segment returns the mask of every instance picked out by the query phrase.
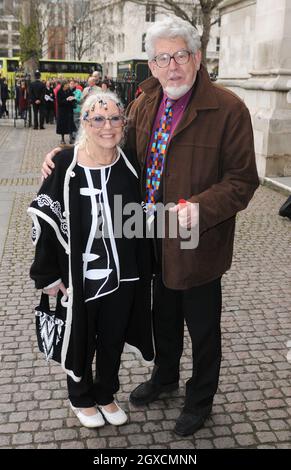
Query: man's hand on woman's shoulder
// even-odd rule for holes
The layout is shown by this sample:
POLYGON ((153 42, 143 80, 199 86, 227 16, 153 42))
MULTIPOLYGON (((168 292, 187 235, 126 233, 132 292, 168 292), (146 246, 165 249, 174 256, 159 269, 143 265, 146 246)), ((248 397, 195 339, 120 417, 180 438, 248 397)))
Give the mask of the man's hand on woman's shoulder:
POLYGON ((44 162, 43 162, 41 170, 42 178, 45 179, 52 173, 52 168, 53 170, 55 166, 53 160, 53 159, 57 153, 58 153, 63 149, 59 147, 58 147, 56 148, 55 148, 45 156, 44 162))

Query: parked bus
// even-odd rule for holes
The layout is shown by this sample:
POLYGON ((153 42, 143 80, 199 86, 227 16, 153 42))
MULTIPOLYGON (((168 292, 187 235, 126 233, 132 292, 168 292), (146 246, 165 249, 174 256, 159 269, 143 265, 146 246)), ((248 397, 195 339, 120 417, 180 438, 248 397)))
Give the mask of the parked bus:
POLYGON ((117 67, 117 71, 118 79, 127 79, 136 81, 139 83, 151 76, 151 73, 148 64, 147 60, 131 59, 133 60, 122 61, 118 62, 117 67))
POLYGON ((70 78, 71 77, 76 78, 78 77, 85 80, 95 71, 99 71, 102 77, 102 68, 101 64, 92 61, 88 62, 80 61, 58 60, 49 60, 41 59, 39 62, 39 69, 42 75, 42 78, 49 78, 59 76, 66 78, 70 78))
MULTIPOLYGON (((39 64, 39 69, 42 74, 42 79, 47 79, 53 77, 74 78, 78 77, 83 80, 86 80, 93 71, 99 71, 102 76, 102 66, 98 63, 91 61, 76 61, 62 60, 44 59, 40 59, 39 64)), ((0 58, 0 70, 3 76, 7 78, 10 81, 18 75, 22 75, 22 71, 20 59, 18 57, 8 58, 0 58)))
POLYGON ((15 73, 19 72, 19 58, 1 58, 0 56, 0 70, 2 77, 6 77, 9 82, 15 77, 15 73))

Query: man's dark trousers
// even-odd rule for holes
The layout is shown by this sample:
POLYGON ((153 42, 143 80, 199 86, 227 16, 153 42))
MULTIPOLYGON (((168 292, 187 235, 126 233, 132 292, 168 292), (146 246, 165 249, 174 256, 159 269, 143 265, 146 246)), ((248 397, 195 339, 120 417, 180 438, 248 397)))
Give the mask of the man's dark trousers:
POLYGON ((44 126, 45 114, 45 109, 43 104, 33 104, 34 120, 34 128, 37 129, 38 127, 38 113, 39 115, 39 124, 40 128, 43 128, 44 126))
POLYGON ((193 366, 192 377, 186 382, 186 397, 184 411, 192 413, 201 413, 206 408, 211 407, 218 385, 221 357, 221 331, 220 327, 221 313, 221 278, 215 280, 204 285, 186 290, 176 290, 168 289, 163 283, 161 274, 156 274, 154 289, 154 303, 153 308, 156 355, 155 366, 152 376, 152 382, 158 384, 169 384, 179 381, 179 365, 183 350, 184 324, 184 317, 191 337, 193 366))

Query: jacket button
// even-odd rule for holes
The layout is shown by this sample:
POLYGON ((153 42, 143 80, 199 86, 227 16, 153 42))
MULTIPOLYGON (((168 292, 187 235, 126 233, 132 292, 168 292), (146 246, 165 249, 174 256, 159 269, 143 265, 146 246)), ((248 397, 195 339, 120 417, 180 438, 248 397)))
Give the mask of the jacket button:
POLYGON ((70 175, 72 178, 75 177, 75 173, 73 170, 70 174, 70 175))

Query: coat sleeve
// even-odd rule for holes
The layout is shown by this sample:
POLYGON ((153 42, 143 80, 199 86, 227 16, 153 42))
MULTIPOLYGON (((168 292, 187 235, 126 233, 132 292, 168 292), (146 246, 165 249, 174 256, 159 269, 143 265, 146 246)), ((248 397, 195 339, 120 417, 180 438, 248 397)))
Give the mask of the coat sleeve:
POLYGON ((232 111, 229 116, 224 133, 222 145, 220 151, 220 181, 201 193, 193 196, 188 200, 191 202, 199 203, 199 231, 202 233, 211 228, 235 216, 236 213, 246 208, 255 191, 259 184, 258 176, 256 166, 252 127, 249 112, 243 103, 237 103, 236 107, 232 111))
POLYGON ((58 261, 57 242, 53 228, 48 223, 38 219, 41 231, 36 245, 34 261, 30 269, 30 276, 35 282, 35 287, 38 289, 43 289, 61 278, 61 272, 58 261))

